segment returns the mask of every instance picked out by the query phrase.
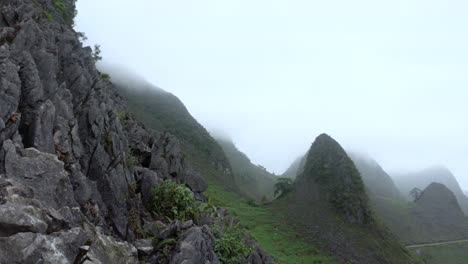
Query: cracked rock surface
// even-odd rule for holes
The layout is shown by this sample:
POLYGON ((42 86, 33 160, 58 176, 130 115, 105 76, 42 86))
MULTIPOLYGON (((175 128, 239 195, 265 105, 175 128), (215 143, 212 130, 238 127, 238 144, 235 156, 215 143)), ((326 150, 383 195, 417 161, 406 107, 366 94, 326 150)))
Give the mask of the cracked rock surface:
MULTIPOLYGON (((202 175, 192 169, 184 159, 177 139, 169 134, 162 134, 157 137, 130 117, 122 118, 121 114, 126 112, 125 102, 110 82, 103 79, 96 68, 91 49, 82 46, 78 35, 68 23, 61 12, 55 9, 52 0, 1 0, 0 5, 0 263, 137 263, 142 260, 157 264, 158 249, 153 247, 151 241, 140 239, 135 229, 135 222, 142 225, 147 232, 157 236, 160 227, 144 206, 150 201, 151 189, 167 178, 186 185, 197 195, 201 196, 207 185, 202 175), (136 155, 137 164, 130 164, 131 158, 136 155)), ((215 253, 213 237, 207 226, 198 226, 192 223, 178 223, 171 236, 178 241, 170 253, 170 263, 220 263, 215 253)), ((247 259, 245 263, 265 263, 270 260, 257 245, 255 252, 247 259)), ((74 0, 63 0, 67 8, 75 10, 74 0)))

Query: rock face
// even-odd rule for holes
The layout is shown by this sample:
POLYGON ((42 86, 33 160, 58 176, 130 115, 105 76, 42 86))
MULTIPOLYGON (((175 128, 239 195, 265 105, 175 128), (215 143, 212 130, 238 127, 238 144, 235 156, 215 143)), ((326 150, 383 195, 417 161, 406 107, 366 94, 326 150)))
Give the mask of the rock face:
MULTIPOLYGON (((126 105, 111 83, 103 79, 96 67, 91 49, 82 47, 78 34, 70 27, 75 8, 73 0, 63 0, 63 6, 58 6, 54 0, 1 0, 0 5, 0 263, 137 263, 141 260, 150 261, 159 252, 141 241, 142 231, 158 235, 157 225, 145 207, 150 199, 150 189, 166 178, 188 186, 199 198, 207 186, 202 176, 192 169, 181 154, 178 140, 171 135, 163 134, 155 136, 131 118, 126 109, 126 105)), ((193 231, 186 236, 180 236, 178 251, 174 251, 174 263, 179 263, 176 259, 184 259, 188 263, 202 263, 197 260, 217 261, 213 250, 213 241, 208 227, 194 227, 193 231), (187 250, 191 244, 194 250, 187 250)), ((181 235, 181 229, 175 233, 175 239, 181 235)))
POLYGON ((334 207, 336 211, 342 215, 347 222, 362 224, 372 222, 372 216, 368 204, 368 199, 365 191, 363 182, 359 173, 352 161, 338 143, 328 135, 322 134, 316 138, 309 151, 302 174, 297 176, 296 184, 297 192, 307 193, 309 186, 316 186, 318 191, 316 195, 327 198, 328 202, 334 207))

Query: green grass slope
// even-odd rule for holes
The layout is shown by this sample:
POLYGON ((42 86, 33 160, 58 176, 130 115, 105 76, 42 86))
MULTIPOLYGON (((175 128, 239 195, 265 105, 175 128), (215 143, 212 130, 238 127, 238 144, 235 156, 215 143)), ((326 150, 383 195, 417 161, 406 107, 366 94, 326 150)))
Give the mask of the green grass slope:
POLYGON ((237 148, 232 141, 226 139, 218 138, 216 139, 223 149, 231 165, 233 171, 235 182, 243 196, 259 202, 273 200, 274 184, 277 177, 270 173, 265 168, 253 164, 248 157, 237 148))
POLYGON ((468 263, 468 242, 458 242, 460 243, 433 246, 414 248, 411 249, 414 253, 420 255, 424 260, 426 264, 464 264, 468 263))
POLYGON ((285 208, 281 205, 274 203, 268 205, 254 206, 243 197, 238 194, 225 189, 218 184, 210 182, 206 194, 214 203, 227 209, 247 228, 254 238, 262 247, 269 254, 275 258, 275 262, 279 264, 335 264, 342 263, 338 259, 324 252, 305 239, 301 233, 291 226, 285 208))

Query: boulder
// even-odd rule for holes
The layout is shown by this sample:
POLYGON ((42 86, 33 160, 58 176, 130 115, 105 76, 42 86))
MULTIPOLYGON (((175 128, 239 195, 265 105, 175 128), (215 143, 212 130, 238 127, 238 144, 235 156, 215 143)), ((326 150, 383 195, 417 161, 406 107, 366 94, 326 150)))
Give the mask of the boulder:
POLYGON ((170 263, 173 264, 216 264, 220 262, 214 251, 214 237, 210 232, 207 226, 201 227, 197 226, 189 229, 183 234, 177 243, 175 251, 171 259, 170 263))

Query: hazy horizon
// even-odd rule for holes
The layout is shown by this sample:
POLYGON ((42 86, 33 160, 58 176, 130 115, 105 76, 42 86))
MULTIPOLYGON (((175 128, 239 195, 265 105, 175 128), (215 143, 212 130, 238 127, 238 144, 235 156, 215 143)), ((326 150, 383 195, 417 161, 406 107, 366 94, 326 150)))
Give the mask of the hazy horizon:
POLYGON ((244 1, 228 2, 206 1, 109 1, 78 0, 77 30, 85 32, 91 44, 100 43, 105 63, 123 65, 155 85, 178 96, 196 119, 210 131, 216 130, 229 135, 241 151, 247 154, 251 160, 278 174, 282 173, 298 156, 304 154, 319 133, 327 133, 337 140, 345 149, 366 154, 378 161, 388 173, 415 171, 438 165, 445 166, 453 172, 464 190, 468 190, 468 125, 466 121, 468 110, 468 49, 468 18, 464 13, 468 4, 462 1, 395 1, 385 4, 368 1, 349 2, 343 1, 314 3, 307 1, 244 1))

